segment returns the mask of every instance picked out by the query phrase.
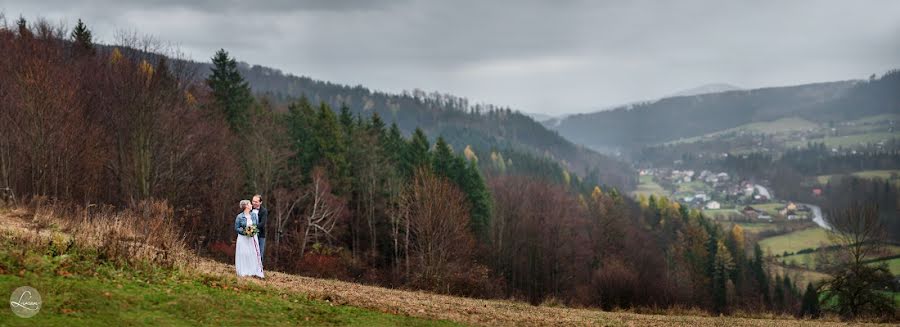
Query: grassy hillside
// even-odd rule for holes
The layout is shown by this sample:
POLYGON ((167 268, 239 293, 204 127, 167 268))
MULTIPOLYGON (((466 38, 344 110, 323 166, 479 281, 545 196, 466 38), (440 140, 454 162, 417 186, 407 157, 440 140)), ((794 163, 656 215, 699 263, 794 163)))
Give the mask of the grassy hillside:
MULTIPOLYGON (((900 176, 900 170, 870 170, 866 171, 861 171, 850 174, 858 177, 872 179, 877 178, 885 180, 889 180, 896 184, 900 185, 900 178, 892 178, 895 176, 900 176)), ((838 175, 817 175, 817 181, 821 184, 827 184, 833 177, 838 175)))
POLYGON ((189 258, 187 265, 180 268, 168 268, 138 261, 121 262, 103 256, 103 249, 68 245, 65 226, 52 223, 35 223, 32 212, 0 212, 0 289, 8 291, 22 285, 29 285, 41 291, 43 306, 40 313, 32 318, 19 318, 4 310, 0 315, 0 325, 7 326, 186 325, 299 325, 322 326, 335 325, 372 326, 533 325, 656 326, 688 325, 695 326, 840 326, 837 322, 797 320, 786 316, 768 316, 764 318, 708 317, 701 312, 688 310, 656 310, 643 314, 560 307, 551 303, 536 306, 514 301, 472 299, 384 288, 270 272, 265 280, 234 278, 234 266, 196 257, 189 258))
POLYGON ((785 252, 795 252, 803 249, 810 248, 814 249, 820 247, 821 244, 827 244, 828 240, 827 231, 819 227, 814 227, 802 230, 786 234, 767 238, 760 241, 759 244, 763 251, 770 251, 773 255, 777 254, 781 254, 785 252))
POLYGON ((797 131, 802 131, 815 129, 820 127, 820 125, 798 117, 788 117, 772 121, 760 122, 755 122, 720 131, 699 136, 681 139, 666 143, 666 144, 689 143, 699 141, 705 139, 710 139, 725 134, 742 131, 763 134, 773 134, 797 131))
MULTIPOLYGON (((310 299, 300 294, 280 292, 274 289, 224 279, 198 278, 187 276, 173 276, 157 280, 146 280, 143 275, 113 270, 101 277, 85 276, 84 272, 62 276, 51 272, 29 271, 24 276, 0 275, 0 288, 6 295, 21 285, 30 285, 42 293, 43 305, 39 314, 27 319, 16 317, 6 309, 0 316, 0 326, 31 326, 152 325, 163 326, 282 325, 319 326, 334 325, 377 326, 454 326, 460 324, 446 321, 438 321, 384 313, 310 299)), ((32 263, 42 259, 31 258, 32 263)))

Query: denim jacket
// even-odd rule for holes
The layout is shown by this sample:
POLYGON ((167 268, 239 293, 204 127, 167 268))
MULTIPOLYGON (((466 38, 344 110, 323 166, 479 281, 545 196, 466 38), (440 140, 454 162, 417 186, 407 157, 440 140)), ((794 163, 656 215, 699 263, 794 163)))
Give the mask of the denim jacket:
MULTIPOLYGON (((244 231, 247 226, 246 219, 243 212, 240 212, 236 217, 234 226, 236 233, 240 235, 244 235, 244 231)), ((252 224, 258 225, 259 222, 257 214, 251 212, 250 215, 252 224)))

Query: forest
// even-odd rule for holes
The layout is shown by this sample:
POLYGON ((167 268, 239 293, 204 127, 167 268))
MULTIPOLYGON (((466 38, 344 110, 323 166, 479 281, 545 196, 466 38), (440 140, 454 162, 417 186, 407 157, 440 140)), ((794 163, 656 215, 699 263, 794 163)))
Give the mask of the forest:
MULTIPOLYGON (((226 262, 233 259, 233 219, 238 201, 260 193, 270 212, 265 263, 268 269, 371 284, 485 298, 514 298, 537 304, 555 301, 576 306, 615 308, 692 307, 715 313, 764 312, 808 315, 801 298, 810 292, 787 277, 768 273, 761 249, 748 241, 739 226, 727 231, 701 214, 664 197, 635 201, 596 171, 579 175, 544 156, 514 149, 479 149, 460 142, 453 145, 441 136, 429 138, 420 127, 407 136, 398 125, 375 112, 368 116, 314 97, 275 100, 254 93, 234 59, 223 49, 212 55, 212 72, 206 78, 168 49, 145 39, 124 36, 113 46, 98 46, 92 42, 91 31, 81 23, 71 32, 44 22, 30 23, 23 18, 0 32, 0 118, 7 124, 0 142, 0 181, 19 201, 67 201, 83 207, 127 208, 146 201, 163 201, 173 209, 172 221, 201 254, 226 262), (141 53, 160 54, 151 58, 141 53)), ((507 110, 461 113, 472 119, 495 120, 520 115, 507 110)), ((479 134, 468 134, 474 144, 479 134)))

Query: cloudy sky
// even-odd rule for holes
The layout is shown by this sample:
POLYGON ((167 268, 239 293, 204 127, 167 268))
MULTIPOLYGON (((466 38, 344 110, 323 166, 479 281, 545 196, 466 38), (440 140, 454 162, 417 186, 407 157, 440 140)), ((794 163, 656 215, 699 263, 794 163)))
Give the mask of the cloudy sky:
POLYGON ((417 88, 463 96, 474 101, 502 105, 528 112, 555 114, 592 111, 622 103, 655 98, 710 83, 726 83, 746 88, 865 78, 900 66, 900 1, 496 1, 380 1, 203 1, 149 0, 131 3, 117 0, 76 1, 64 0, 1 0, 0 8, 10 22, 21 14, 31 20, 39 17, 71 27, 81 17, 103 43, 114 42, 117 31, 130 31, 175 43, 190 59, 207 61, 218 48, 224 48, 241 61, 277 68, 292 74, 391 92, 417 88))

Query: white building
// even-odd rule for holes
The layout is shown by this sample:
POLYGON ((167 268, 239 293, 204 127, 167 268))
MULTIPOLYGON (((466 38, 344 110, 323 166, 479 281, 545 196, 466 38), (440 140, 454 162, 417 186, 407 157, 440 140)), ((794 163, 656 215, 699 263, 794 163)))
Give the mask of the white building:
POLYGON ((720 203, 716 201, 711 201, 706 204, 706 209, 715 210, 720 209, 721 207, 720 203))

